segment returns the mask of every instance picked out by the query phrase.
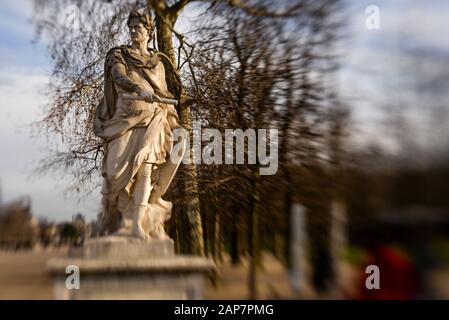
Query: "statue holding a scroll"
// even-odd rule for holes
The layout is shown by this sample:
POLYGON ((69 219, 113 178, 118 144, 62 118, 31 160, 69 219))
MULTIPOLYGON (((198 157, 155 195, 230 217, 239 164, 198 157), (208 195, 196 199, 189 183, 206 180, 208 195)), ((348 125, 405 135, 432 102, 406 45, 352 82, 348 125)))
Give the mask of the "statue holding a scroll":
POLYGON ((147 47, 155 29, 150 15, 134 10, 129 16, 127 23, 132 44, 113 48, 106 55, 104 75, 104 97, 97 108, 94 129, 95 134, 103 139, 105 152, 102 173, 104 179, 102 191, 103 199, 103 208, 100 221, 101 228, 107 233, 135 237, 144 240, 168 238, 164 230, 164 222, 170 217, 172 204, 162 199, 179 165, 170 161, 170 154, 173 148, 172 133, 179 126, 177 113, 174 106, 177 102, 167 88, 164 66, 157 52, 147 47))

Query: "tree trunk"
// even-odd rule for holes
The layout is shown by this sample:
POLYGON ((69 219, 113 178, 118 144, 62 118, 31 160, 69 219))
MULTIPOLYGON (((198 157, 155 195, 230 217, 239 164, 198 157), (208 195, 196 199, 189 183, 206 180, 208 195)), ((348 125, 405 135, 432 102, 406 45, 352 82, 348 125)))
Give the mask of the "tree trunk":
POLYGON ((233 220, 235 221, 231 221, 232 225, 230 241, 229 247, 230 249, 231 262, 234 266, 238 265, 241 261, 240 260, 240 230, 238 225, 240 218, 238 219, 233 220))
MULTIPOLYGON (((189 131, 191 139, 193 137, 191 113, 190 107, 187 103, 187 98, 184 87, 181 81, 180 72, 177 68, 177 66, 172 37, 173 37, 173 29, 178 16, 182 8, 167 7, 166 1, 154 0, 147 0, 148 8, 153 9, 155 14, 158 50, 167 56, 171 60, 162 59, 166 72, 166 79, 169 90, 175 95, 179 102, 178 109, 178 113, 180 125, 189 131)), ((184 239, 189 241, 190 252, 195 254, 204 255, 204 247, 203 232, 201 220, 200 205, 198 191, 196 167, 192 160, 190 163, 180 166, 178 174, 182 177, 181 182, 178 187, 184 199, 187 199, 183 211, 187 217, 190 225, 190 229, 184 239)), ((190 147, 190 159, 193 160, 193 151, 190 147)))
POLYGON ((222 238, 221 221, 220 216, 218 212, 215 212, 214 230, 213 249, 213 255, 214 261, 218 260, 222 261, 222 238))
POLYGON ((257 282, 257 270, 260 265, 261 254, 260 251, 259 218, 260 212, 260 193, 261 185, 259 169, 257 167, 253 173, 254 180, 253 189, 253 194, 252 207, 250 219, 250 259, 249 282, 249 299, 257 299, 258 295, 257 282))
POLYGON ((287 189, 285 193, 284 200, 284 217, 286 225, 284 236, 284 254, 286 265, 289 269, 291 266, 291 237, 290 218, 293 202, 293 189, 292 184, 289 173, 286 172, 285 176, 287 189))

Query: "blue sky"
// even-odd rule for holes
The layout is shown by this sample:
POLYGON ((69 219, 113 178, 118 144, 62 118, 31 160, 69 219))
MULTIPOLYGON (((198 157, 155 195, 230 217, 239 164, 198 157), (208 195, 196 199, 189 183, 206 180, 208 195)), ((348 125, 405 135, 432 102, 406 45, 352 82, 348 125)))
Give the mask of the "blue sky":
POLYGON ((26 195, 31 195, 33 212, 40 217, 48 217, 55 220, 69 220, 74 213, 81 212, 90 218, 94 218, 98 212, 99 204, 97 200, 100 194, 94 194, 90 197, 80 201, 72 196, 66 197, 63 192, 70 180, 62 178, 58 175, 49 175, 41 177, 31 175, 37 161, 46 154, 47 143, 44 137, 31 138, 30 124, 42 117, 42 108, 47 100, 44 94, 51 69, 51 63, 43 43, 32 43, 34 38, 34 29, 30 19, 33 12, 32 1, 24 0, 7 1, 2 0, 0 6, 0 101, 1 105, 0 130, 0 146, 1 150, 0 163, 0 177, 3 202, 7 202, 26 195))
MULTIPOLYGON (((338 77, 340 94, 352 110, 352 138, 356 144, 371 141, 382 141, 388 148, 389 140, 380 125, 385 115, 385 107, 398 101, 414 103, 418 98, 426 103, 448 105, 447 82, 449 74, 442 66, 449 62, 449 39, 447 34, 449 29, 449 1, 439 0, 346 0, 347 37, 342 44, 342 69, 338 77), (365 26, 365 8, 369 5, 377 5, 380 10, 380 30, 368 30, 365 26), (433 78, 417 77, 420 72, 432 71, 433 78)), ((28 125, 42 116, 41 108, 47 101, 44 92, 51 69, 51 64, 43 42, 33 43, 34 29, 30 21, 33 12, 32 0, 0 1, 0 101, 1 105, 0 128, 0 177, 3 202, 10 201, 24 195, 31 195, 34 214, 57 220, 68 220, 75 212, 81 212, 90 218, 95 218, 100 206, 100 194, 96 192, 79 202, 76 198, 65 198, 62 191, 70 180, 59 175, 50 175, 36 179, 31 176, 31 171, 37 161, 45 155, 47 143, 43 137, 32 138, 28 125)), ((190 19, 185 19, 179 27, 188 27, 190 19)), ((193 19, 195 12, 187 12, 187 16, 193 19)), ((420 119, 422 112, 415 116, 420 119)), ((417 125, 424 121, 418 120, 417 125)))

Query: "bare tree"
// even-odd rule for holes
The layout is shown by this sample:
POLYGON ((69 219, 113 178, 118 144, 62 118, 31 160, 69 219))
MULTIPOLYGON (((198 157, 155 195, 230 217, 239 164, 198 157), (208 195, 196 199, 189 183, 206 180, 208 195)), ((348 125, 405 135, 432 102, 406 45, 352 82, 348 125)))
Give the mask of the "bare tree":
MULTIPOLYGON (((220 246, 212 243, 221 238, 216 235, 224 234, 226 238, 221 240, 231 245, 233 258, 236 263, 240 254, 249 253, 251 258, 249 284, 251 298, 257 297, 256 278, 257 268, 260 264, 260 253, 273 231, 288 235, 288 223, 290 210, 298 192, 297 171, 301 168, 313 172, 299 175, 302 184, 309 184, 316 194, 326 184, 325 175, 320 173, 331 164, 331 152, 328 139, 334 135, 342 135, 333 120, 341 119, 345 116, 337 117, 337 98, 333 89, 332 73, 335 69, 332 45, 337 39, 339 25, 332 10, 338 9, 336 1, 323 1, 320 6, 316 2, 308 7, 302 6, 303 12, 290 20, 286 17, 250 15, 239 9, 223 5, 217 6, 208 12, 209 16, 203 18, 200 41, 196 43, 196 50, 188 62, 190 71, 184 76, 188 95, 192 102, 194 117, 202 122, 204 126, 216 128, 223 132, 227 128, 261 128, 278 127, 280 131, 280 172, 274 178, 262 178, 259 174, 260 164, 243 166, 239 165, 220 167, 200 166, 198 173, 200 189, 207 200, 208 208, 202 213, 207 237, 208 251, 220 246), (218 221, 228 221, 224 232, 220 232, 218 221), (300 27, 293 32, 293 26, 300 27), (277 195, 282 201, 275 201, 277 195)), ((314 196, 311 192, 302 191, 311 201, 300 199, 312 207, 313 202, 322 203, 318 217, 328 216, 330 198, 314 196)), ((334 150, 339 147, 340 141, 336 137, 333 141, 334 150)), ((321 219, 321 225, 329 225, 328 219, 321 219)), ((288 252, 288 236, 284 242, 288 252)), ((246 157, 249 151, 245 149, 246 157)))

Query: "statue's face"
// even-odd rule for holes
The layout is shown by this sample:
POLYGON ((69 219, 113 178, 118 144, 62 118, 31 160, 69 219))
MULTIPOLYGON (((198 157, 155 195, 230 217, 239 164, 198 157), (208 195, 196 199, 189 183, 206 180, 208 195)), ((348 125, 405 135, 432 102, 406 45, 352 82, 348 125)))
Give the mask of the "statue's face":
POLYGON ((148 42, 149 38, 149 33, 148 31, 140 21, 140 20, 136 18, 131 20, 129 24, 129 29, 131 41, 134 43, 137 43, 148 42))

